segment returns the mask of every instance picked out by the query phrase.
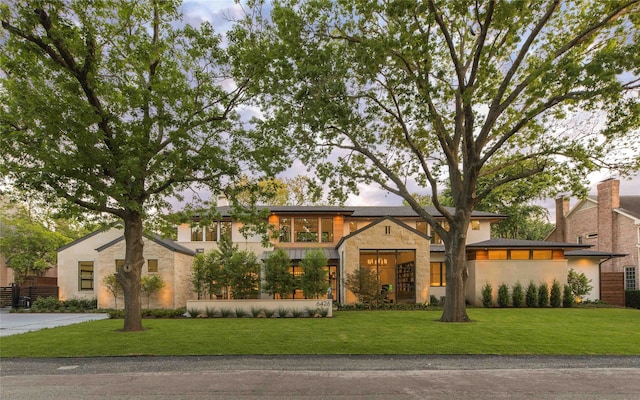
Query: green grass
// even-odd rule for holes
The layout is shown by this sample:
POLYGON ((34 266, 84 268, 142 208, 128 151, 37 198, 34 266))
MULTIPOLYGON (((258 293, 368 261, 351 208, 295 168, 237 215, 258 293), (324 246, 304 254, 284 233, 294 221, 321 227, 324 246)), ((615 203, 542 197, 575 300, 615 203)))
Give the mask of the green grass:
POLYGON ((91 356, 258 354, 495 354, 514 355, 518 354, 569 355, 640 355, 640 311, 628 309, 468 309, 473 323, 441 323, 436 321, 442 313, 438 311, 362 311, 334 312, 334 318, 315 318, 260 319, 256 318, 210 319, 154 319, 144 320, 145 331, 134 333, 117 332, 122 326, 122 320, 102 320, 0 338, 0 357, 68 357, 91 356))

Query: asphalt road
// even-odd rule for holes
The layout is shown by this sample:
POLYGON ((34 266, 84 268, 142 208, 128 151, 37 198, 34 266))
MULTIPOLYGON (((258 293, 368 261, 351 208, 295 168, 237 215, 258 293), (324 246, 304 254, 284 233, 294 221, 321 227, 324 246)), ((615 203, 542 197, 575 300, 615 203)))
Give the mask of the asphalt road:
POLYGON ((289 399, 524 399, 638 399, 640 395, 640 357, 450 356, 242 356, 77 358, 39 359, 0 359, 0 398, 16 400, 27 399, 289 399))

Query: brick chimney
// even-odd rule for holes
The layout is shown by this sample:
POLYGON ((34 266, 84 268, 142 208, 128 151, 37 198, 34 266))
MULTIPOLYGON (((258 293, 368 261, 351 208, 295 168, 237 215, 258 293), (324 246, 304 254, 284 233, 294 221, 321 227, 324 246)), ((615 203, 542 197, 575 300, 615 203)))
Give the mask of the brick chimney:
POLYGON ((613 210, 620 207, 619 188, 620 180, 611 178, 601 182, 597 185, 598 217, 598 250, 612 252, 614 251, 615 230, 614 223, 614 212, 613 210))
POLYGON ((570 197, 562 195, 557 197, 555 202, 556 208, 555 227, 555 231, 552 238, 550 236, 549 240, 553 240, 559 242, 567 242, 567 233, 566 220, 565 218, 569 211, 570 207, 570 197))

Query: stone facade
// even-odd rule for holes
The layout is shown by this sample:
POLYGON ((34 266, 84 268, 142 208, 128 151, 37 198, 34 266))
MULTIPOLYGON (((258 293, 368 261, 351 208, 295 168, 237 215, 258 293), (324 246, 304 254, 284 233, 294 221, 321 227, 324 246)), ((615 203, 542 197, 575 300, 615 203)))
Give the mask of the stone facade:
MULTIPOLYGON (((366 250, 382 249, 389 250, 415 250, 415 275, 416 303, 425 303, 429 300, 430 262, 430 246, 428 237, 405 224, 391 218, 385 218, 358 231, 351 235, 345 237, 342 242, 338 244, 338 251, 341 256, 341 274, 343 278, 357 270, 360 265, 360 250, 366 250)), ((356 297, 343 286, 341 285, 342 297, 348 305, 358 302, 356 297)))

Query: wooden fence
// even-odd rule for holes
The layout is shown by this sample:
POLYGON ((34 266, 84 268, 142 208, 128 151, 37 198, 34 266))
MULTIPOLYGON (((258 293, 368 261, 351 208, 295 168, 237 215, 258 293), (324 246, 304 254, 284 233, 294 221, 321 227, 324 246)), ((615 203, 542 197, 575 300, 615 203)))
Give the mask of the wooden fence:
POLYGON ((0 287, 0 303, 2 307, 10 306, 15 307, 22 307, 29 306, 34 301, 39 298, 53 297, 58 298, 59 292, 58 286, 22 286, 14 285, 7 287, 0 287), (28 298, 29 302, 25 302, 25 298, 28 298))
POLYGON ((603 272, 600 277, 601 281, 601 291, 600 296, 602 301, 606 302, 607 304, 625 307, 624 272, 603 272))

